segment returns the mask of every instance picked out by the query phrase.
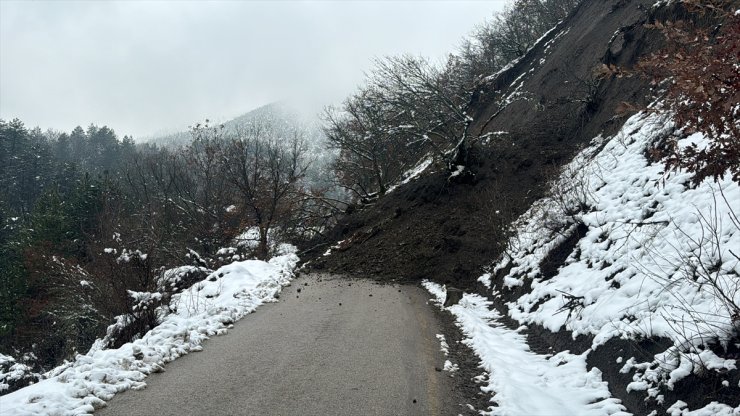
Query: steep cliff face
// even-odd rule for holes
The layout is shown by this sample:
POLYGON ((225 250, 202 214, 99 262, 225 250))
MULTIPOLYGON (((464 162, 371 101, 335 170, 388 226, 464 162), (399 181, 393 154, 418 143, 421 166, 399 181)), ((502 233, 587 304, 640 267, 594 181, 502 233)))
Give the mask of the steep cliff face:
POLYGON ((499 73, 488 78, 478 93, 479 108, 472 129, 483 135, 493 132, 508 132, 495 135, 505 140, 493 140, 492 147, 501 146, 501 151, 507 151, 507 145, 516 149, 531 149, 532 167, 542 163, 561 163, 563 158, 572 155, 573 148, 599 134, 610 134, 620 127, 625 118, 614 115, 619 103, 627 102, 639 105, 645 102, 648 90, 640 79, 611 77, 602 72, 603 64, 629 68, 642 56, 659 42, 659 36, 644 28, 643 24, 650 20, 649 8, 653 1, 616 1, 594 2, 584 1, 568 19, 549 32, 521 59, 499 73))
POLYGON ((470 152, 475 179, 466 183, 456 183, 432 165, 417 178, 401 186, 375 203, 349 214, 330 236, 329 241, 346 241, 329 256, 319 256, 312 263, 314 267, 395 280, 417 280, 425 278, 471 288, 481 269, 500 254, 506 237, 504 229, 546 191, 547 182, 562 164, 596 135, 613 133, 626 119, 614 114, 621 101, 643 106, 649 98, 646 84, 641 79, 597 75, 603 64, 630 66, 646 51, 654 50, 659 43, 659 35, 643 28, 642 24, 650 19, 648 10, 652 1, 586 1, 558 26, 549 32, 521 59, 499 73, 486 78, 475 95, 473 133, 480 137, 470 152))

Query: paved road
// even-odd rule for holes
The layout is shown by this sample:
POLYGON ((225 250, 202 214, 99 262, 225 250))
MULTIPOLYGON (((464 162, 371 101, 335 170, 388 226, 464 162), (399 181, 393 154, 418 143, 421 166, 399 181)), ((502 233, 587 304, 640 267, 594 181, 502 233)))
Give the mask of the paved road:
POLYGON ((427 303, 428 295, 418 287, 380 285, 367 281, 350 281, 328 276, 309 275, 296 280, 283 292, 280 302, 263 306, 237 323, 227 335, 216 337, 206 342, 203 352, 192 353, 167 365, 164 373, 149 376, 146 390, 125 392, 115 397, 107 407, 96 413, 102 415, 343 415, 457 415, 456 406, 448 402, 450 381, 445 372, 435 371, 444 361, 435 334, 440 332, 433 312, 427 303))

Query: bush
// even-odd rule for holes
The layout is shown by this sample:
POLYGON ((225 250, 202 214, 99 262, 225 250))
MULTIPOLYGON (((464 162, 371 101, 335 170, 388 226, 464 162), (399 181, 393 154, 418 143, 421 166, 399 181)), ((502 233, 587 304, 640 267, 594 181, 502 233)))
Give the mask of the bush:
POLYGON ((688 18, 671 22, 656 22, 652 26, 666 37, 667 46, 638 63, 638 72, 652 79, 654 85, 665 87, 664 103, 675 113, 676 122, 681 128, 682 135, 669 140, 659 152, 664 157, 667 169, 682 168, 694 173, 693 181, 695 185, 709 177, 717 180, 726 173, 730 173, 735 182, 740 183, 740 122, 738 118, 740 111, 740 76, 737 65, 740 48, 740 15, 734 12, 733 2, 725 0, 704 1, 696 0, 684 0, 682 4, 688 12, 688 18), (707 139, 707 143, 692 143, 687 146, 679 146, 679 139, 695 132, 701 132, 707 139), (707 27, 705 20, 716 23, 707 27))

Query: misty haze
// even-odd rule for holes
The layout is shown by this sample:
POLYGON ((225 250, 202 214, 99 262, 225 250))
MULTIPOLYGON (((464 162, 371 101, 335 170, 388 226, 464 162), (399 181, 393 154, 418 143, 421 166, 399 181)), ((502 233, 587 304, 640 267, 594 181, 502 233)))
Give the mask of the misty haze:
POLYGON ((1 1, 0 10, 0 117, 7 120, 18 117, 28 125, 65 131, 92 123, 111 126, 118 133, 140 139, 182 130, 206 118, 222 122, 274 101, 289 101, 315 114, 325 105, 339 102, 363 80, 364 72, 371 68, 371 58, 410 53, 442 61, 474 26, 503 7, 504 1, 362 1, 358 2, 250 1, 134 1, 89 2, 85 1, 1 1))

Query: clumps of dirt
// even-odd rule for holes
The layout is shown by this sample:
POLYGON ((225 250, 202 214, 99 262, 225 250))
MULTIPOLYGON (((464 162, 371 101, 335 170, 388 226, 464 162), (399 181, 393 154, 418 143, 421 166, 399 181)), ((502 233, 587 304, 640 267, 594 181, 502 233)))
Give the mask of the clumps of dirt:
MULTIPOLYGON (((310 261, 309 267, 315 270, 373 278, 383 281, 416 282, 427 278, 443 283, 450 283, 462 287, 470 287, 480 274, 483 267, 500 253, 500 245, 506 238, 502 225, 511 221, 520 212, 496 210, 491 206, 496 195, 505 195, 510 199, 517 199, 514 205, 523 207, 531 203, 533 196, 528 195, 526 185, 495 181, 495 169, 501 169, 500 156, 487 152, 478 159, 474 169, 478 181, 470 184, 449 183, 443 171, 433 172, 410 183, 383 197, 373 205, 361 207, 339 220, 338 226, 331 231, 327 239, 334 246, 329 256, 323 256, 326 245, 303 257, 310 261)), ((529 183, 533 189, 539 187, 534 183, 529 183)), ((309 246, 318 244, 312 241, 309 246)))
POLYGON ((422 176, 369 204, 352 207, 325 236, 305 244, 302 257, 314 270, 368 277, 383 281, 412 282, 426 279, 470 290, 485 268, 503 252, 510 223, 529 208, 532 202, 543 195, 554 172, 595 136, 614 132, 626 118, 626 114, 615 116, 615 110, 621 102, 645 104, 647 87, 644 81, 635 77, 595 77, 594 72, 605 62, 615 65, 633 65, 638 57, 652 50, 658 36, 643 27, 651 0, 625 1, 613 0, 602 2, 583 2, 571 16, 508 71, 482 87, 477 98, 471 130, 481 137, 470 152, 471 180, 460 182, 450 181, 445 169, 431 167, 422 176), (507 96, 510 103, 501 111, 501 101, 507 96), (335 246, 330 255, 322 256, 328 246, 335 246))

